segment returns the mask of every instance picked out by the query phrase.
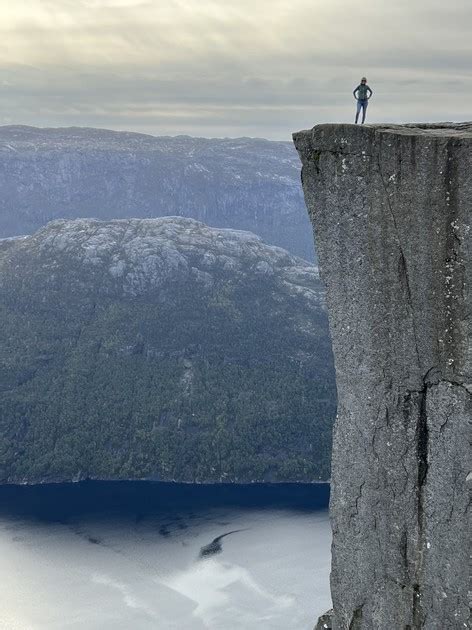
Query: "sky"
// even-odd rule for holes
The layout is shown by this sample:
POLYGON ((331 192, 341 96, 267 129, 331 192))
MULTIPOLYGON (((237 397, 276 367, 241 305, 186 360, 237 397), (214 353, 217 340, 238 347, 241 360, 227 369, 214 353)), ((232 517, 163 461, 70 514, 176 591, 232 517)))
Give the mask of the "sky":
POLYGON ((472 0, 215 0, 14 0, 0 0, 0 124, 24 124, 42 126, 87 126, 136 131, 158 135, 185 134, 208 137, 254 136, 275 139, 290 139, 291 132, 323 122, 352 122, 355 107, 352 91, 364 74, 374 92, 368 111, 368 122, 416 122, 472 119, 472 0))

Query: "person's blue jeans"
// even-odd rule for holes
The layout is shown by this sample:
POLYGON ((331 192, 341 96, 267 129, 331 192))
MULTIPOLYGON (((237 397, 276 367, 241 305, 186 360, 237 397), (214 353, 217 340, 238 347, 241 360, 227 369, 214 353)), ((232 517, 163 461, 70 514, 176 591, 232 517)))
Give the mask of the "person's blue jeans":
POLYGON ((362 123, 364 123, 365 122, 366 112, 368 104, 368 99, 359 99, 357 102, 357 111, 355 121, 356 125, 357 124, 360 113, 362 109, 362 123))

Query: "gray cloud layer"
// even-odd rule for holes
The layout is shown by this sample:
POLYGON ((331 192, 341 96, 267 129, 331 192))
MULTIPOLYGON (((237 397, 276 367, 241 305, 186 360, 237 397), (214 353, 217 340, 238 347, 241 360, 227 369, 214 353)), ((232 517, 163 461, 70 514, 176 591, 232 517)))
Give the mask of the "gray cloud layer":
POLYGON ((375 93, 369 110, 370 121, 435 120, 471 119, 472 85, 472 41, 469 34, 472 17, 471 0, 453 0, 447 3, 436 0, 361 0, 237 0, 130 0, 18 0, 13 8, 0 8, 0 122, 44 125, 84 125, 136 130, 159 134, 189 133, 193 135, 218 136, 252 135, 287 139, 291 131, 320 122, 352 119, 354 103, 350 94, 362 74, 367 74, 375 93))

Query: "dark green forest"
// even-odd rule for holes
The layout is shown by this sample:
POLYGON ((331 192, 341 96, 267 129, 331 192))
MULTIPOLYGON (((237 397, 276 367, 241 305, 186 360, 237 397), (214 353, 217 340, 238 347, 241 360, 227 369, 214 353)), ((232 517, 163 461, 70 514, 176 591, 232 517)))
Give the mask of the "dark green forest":
POLYGON ((133 295, 124 293, 119 282, 104 280, 105 270, 99 266, 86 267, 63 253, 22 243, 5 244, 0 254, 0 478, 1 482, 29 482, 92 478, 146 478, 194 482, 305 481, 328 479, 332 428, 335 409, 335 386, 326 315, 323 307, 314 308, 302 294, 288 293, 275 275, 238 274, 216 269, 212 287, 207 289, 184 273, 163 280, 158 287, 133 295))

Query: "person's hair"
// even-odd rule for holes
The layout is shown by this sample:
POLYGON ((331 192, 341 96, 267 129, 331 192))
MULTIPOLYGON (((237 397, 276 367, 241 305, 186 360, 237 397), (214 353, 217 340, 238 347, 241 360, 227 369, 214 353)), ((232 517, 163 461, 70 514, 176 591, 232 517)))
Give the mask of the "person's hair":
POLYGON ((361 82, 363 81, 367 81, 367 78, 366 77, 362 77, 361 82))

